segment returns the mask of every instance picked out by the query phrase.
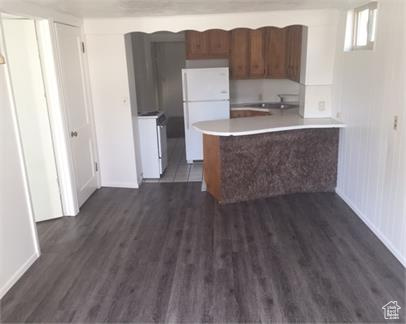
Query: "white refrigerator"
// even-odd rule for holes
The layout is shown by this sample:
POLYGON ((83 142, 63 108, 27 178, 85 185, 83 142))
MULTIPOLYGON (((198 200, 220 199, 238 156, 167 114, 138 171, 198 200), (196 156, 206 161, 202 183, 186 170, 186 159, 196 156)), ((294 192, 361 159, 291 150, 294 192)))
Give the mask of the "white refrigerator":
POLYGON ((186 158, 188 163, 193 163, 194 160, 203 160, 203 141, 202 134, 194 129, 192 125, 197 122, 202 121, 222 119, 228 119, 230 115, 229 90, 229 68, 194 68, 192 69, 182 69, 183 93, 184 118, 185 126, 186 158))

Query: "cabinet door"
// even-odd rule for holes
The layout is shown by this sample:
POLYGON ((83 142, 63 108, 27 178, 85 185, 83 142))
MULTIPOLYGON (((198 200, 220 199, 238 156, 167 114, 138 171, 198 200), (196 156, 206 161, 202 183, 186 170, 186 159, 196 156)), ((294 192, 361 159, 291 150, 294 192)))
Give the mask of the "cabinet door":
POLYGON ((267 28, 266 35, 266 71, 267 77, 277 79, 282 79, 287 77, 287 57, 286 48, 287 50, 286 38, 287 30, 274 27, 269 27, 271 28, 267 28))
POLYGON ((294 62, 293 67, 294 65, 294 72, 293 70, 294 79, 295 81, 300 82, 301 59, 302 38, 302 31, 303 27, 301 26, 295 26, 295 37, 294 52, 294 56, 293 58, 294 62))
POLYGON ((230 67, 231 79, 247 79, 249 75, 248 57, 249 41, 249 30, 244 28, 240 28, 231 31, 230 40, 230 67))
POLYGON ((250 78, 263 78, 265 75, 265 57, 264 52, 265 54, 264 37, 264 29, 259 29, 255 30, 250 30, 249 33, 249 74, 250 78))
POLYGON ((302 36, 302 26, 290 26, 287 30, 287 74, 289 79, 299 82, 300 80, 301 58, 302 36))
POLYGON ((287 36, 286 51, 286 67, 287 77, 290 79, 294 78, 293 77, 293 72, 292 74, 293 68, 293 59, 292 61, 293 54, 294 34, 292 28, 293 27, 287 27, 286 38, 287 36))
POLYGON ((186 59, 203 59, 208 58, 209 53, 208 38, 208 32, 188 31, 186 33, 186 59))
POLYGON ((215 58, 228 58, 229 56, 229 33, 228 31, 220 30, 210 30, 209 32, 208 30, 209 49, 209 53, 210 57, 215 58))

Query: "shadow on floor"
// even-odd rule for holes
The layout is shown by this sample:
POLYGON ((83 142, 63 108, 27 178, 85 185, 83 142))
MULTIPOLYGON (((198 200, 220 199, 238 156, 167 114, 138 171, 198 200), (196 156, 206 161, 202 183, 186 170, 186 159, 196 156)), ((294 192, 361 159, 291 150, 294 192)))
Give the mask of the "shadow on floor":
POLYGON ((167 132, 167 137, 170 138, 184 138, 185 134, 184 127, 184 118, 182 117, 168 117, 167 132))

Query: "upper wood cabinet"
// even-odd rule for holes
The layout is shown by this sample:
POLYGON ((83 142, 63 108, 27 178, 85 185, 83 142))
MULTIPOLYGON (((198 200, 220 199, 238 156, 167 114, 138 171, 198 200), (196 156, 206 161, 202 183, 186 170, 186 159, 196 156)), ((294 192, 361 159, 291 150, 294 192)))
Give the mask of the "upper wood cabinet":
POLYGON ((274 27, 270 27, 266 29, 265 37, 266 39, 266 76, 269 78, 282 79, 287 77, 286 65, 286 39, 287 29, 284 28, 282 29, 274 27))
POLYGON ((228 31, 220 30, 209 30, 208 32, 209 50, 209 54, 211 57, 224 58, 228 58, 229 54, 229 33, 228 31))
POLYGON ((186 31, 186 59, 201 59, 224 58, 228 58, 229 52, 229 34, 227 31, 219 30, 211 30, 202 32, 194 31, 186 31))
POLYGON ((287 56, 286 54, 287 59, 286 66, 287 74, 288 78, 294 81, 300 82, 301 60, 302 36, 303 27, 298 25, 294 25, 296 26, 291 26, 287 27, 287 37, 286 46, 287 56))
POLYGON ((186 55, 187 59, 229 58, 230 76, 231 79, 246 79, 263 78, 280 79, 287 78, 295 81, 300 82, 301 60, 302 36, 303 27, 298 25, 283 28, 269 27, 253 30, 246 28, 240 28, 229 31, 215 29, 203 32, 191 31, 186 31, 186 47, 187 51, 186 55))
POLYGON ((230 75, 231 79, 246 79, 249 77, 248 54, 249 56, 249 40, 250 30, 245 28, 239 28, 231 31, 230 44, 230 59, 229 57, 230 75))
POLYGON ((250 78, 264 78, 265 76, 265 29, 258 29, 256 30, 249 30, 249 74, 250 78))
POLYGON ((207 58, 209 53, 209 49, 208 32, 188 31, 186 33, 186 59, 198 59, 207 58))

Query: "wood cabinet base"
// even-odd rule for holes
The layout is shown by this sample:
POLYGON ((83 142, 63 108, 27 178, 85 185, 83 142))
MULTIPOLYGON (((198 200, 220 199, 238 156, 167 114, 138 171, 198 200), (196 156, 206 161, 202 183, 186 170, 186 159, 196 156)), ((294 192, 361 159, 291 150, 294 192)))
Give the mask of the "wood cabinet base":
POLYGON ((334 128, 326 129, 310 129, 285 131, 254 135, 222 137, 209 135, 203 135, 204 149, 204 178, 207 185, 207 190, 219 203, 230 203, 291 193, 308 192, 331 192, 335 190, 337 173, 338 147, 339 130, 334 128))

